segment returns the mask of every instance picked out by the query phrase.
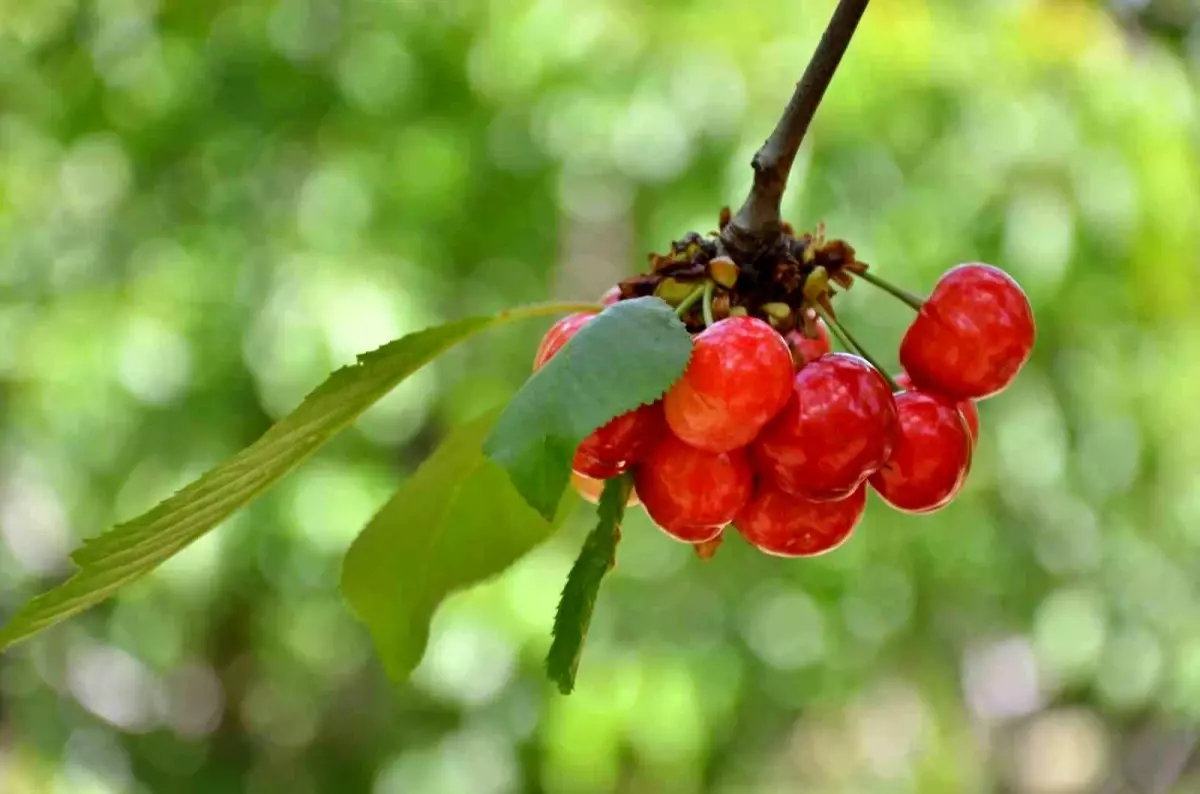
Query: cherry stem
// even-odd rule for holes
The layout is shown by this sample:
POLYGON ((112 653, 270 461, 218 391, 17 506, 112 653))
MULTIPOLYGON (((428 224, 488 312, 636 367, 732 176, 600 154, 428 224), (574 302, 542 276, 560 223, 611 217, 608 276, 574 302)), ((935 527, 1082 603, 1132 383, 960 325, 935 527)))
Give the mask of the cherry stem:
POLYGON ((702 299, 702 311, 705 327, 711 327, 715 322, 712 309, 712 302, 715 283, 710 280, 705 283, 702 299))
POLYGON ((818 315, 834 333, 845 347, 854 351, 864 359, 879 372, 889 385, 893 392, 903 391, 891 377, 842 324, 837 319, 818 304, 814 304, 813 307, 818 315))
POLYGON ((681 318, 704 296, 707 285, 699 285, 675 308, 675 314, 681 318))
MULTIPOLYGON (((836 324, 831 321, 826 320, 825 322, 827 327, 831 331, 843 348, 849 350, 853 350, 854 346, 849 342, 843 334, 839 325, 836 324)), ((826 316, 822 313, 817 313, 823 318, 826 316)))
POLYGON ((854 275, 885 291, 905 303, 918 312, 922 309, 924 301, 915 295, 882 279, 867 270, 854 275))

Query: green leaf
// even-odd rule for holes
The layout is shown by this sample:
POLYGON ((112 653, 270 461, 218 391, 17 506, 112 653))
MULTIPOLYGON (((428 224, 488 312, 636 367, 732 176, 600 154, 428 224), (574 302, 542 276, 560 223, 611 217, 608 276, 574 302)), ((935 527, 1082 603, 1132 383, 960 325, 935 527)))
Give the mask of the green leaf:
POLYGON ((567 485, 574 450, 583 439, 615 417, 660 398, 685 371, 693 345, 684 326, 665 302, 653 297, 617 302, 584 326, 555 356, 533 375, 504 412, 484 446, 485 453, 507 470, 520 494, 546 518, 553 514, 567 485))
POLYGON ((619 530, 632 485, 629 474, 606 481, 598 506, 598 524, 588 536, 570 572, 559 602, 553 627, 553 641, 546 660, 548 674, 563 694, 570 694, 573 688, 585 638, 594 609, 602 579, 615 564, 619 530))
POLYGON ((498 574, 548 537, 562 520, 575 497, 564 499, 555 519, 547 522, 517 494, 504 470, 483 455, 482 444, 498 413, 494 412, 455 431, 377 513, 350 548, 343 564, 341 590, 353 610, 369 629, 384 666, 394 680, 404 680, 420 660, 427 642, 430 621, 437 606, 450 594, 498 574))
POLYGON ((79 571, 64 583, 31 600, 0 631, 1 650, 106 599, 123 586, 137 580, 227 518, 307 458, 406 377, 450 347, 487 328, 517 317, 546 313, 553 307, 534 307, 529 310, 461 320, 406 336, 360 357, 356 364, 337 370, 295 410, 267 431, 258 441, 146 513, 86 542, 71 555, 79 571))

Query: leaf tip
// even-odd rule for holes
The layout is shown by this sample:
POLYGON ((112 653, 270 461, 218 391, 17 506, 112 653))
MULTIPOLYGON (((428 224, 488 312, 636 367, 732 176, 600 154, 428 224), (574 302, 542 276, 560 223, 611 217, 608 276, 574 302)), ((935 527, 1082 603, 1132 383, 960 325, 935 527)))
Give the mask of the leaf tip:
POLYGON ((606 481, 597 510, 599 523, 588 536, 567 578, 556 612, 553 627, 553 640, 546 659, 547 673, 564 695, 572 692, 586 637, 602 580, 614 565, 620 526, 633 479, 627 474, 606 481))

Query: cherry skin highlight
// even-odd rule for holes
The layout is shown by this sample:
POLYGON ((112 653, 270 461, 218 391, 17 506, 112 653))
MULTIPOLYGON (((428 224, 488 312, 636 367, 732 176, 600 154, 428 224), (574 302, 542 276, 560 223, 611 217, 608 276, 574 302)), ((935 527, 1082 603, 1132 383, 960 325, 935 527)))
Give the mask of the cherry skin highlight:
POLYGON ((790 350, 781 336, 765 322, 751 317, 731 317, 717 323, 694 337, 692 358, 683 376, 667 394, 663 403, 667 423, 676 436, 695 448, 714 453, 726 452, 748 445, 765 425, 781 410, 788 398, 794 369, 790 350))
POLYGON ((872 473, 888 460, 897 432, 896 407, 888 382, 863 358, 845 353, 830 353, 806 365, 794 375, 792 395, 784 409, 760 434, 753 447, 753 460, 758 473, 773 485, 794 496, 818 500, 847 498, 872 473))
POLYGON ((813 340, 805 336, 801 330, 797 330, 787 333, 785 340, 791 349, 797 371, 805 365, 832 351, 828 330, 823 320, 818 318, 814 323, 819 337, 813 340))
POLYGON ((957 400, 980 399, 996 394, 1007 386, 1030 357, 1036 334, 1033 312, 1026 295, 1014 279, 1002 270, 982 263, 957 265, 944 274, 903 337, 899 355, 902 366, 918 389, 946 395, 957 400))
POLYGON ((635 486, 647 514, 665 532, 678 540, 694 544, 706 542, 718 536, 751 498, 753 490, 753 474, 746 451, 738 450, 722 453, 713 453, 693 448, 668 432, 635 469, 635 486))
MULTIPOLYGON (((665 429, 660 402, 649 405, 644 405, 613 419, 583 440, 577 449, 573 462, 574 471, 597 480, 609 479, 626 471, 639 461, 656 442, 665 429)), ((596 315, 587 313, 567 315, 552 326, 542 340, 535 357, 534 370, 538 369, 564 346, 570 338, 596 315)))
MULTIPOLYGON (((577 493, 586 501, 593 504, 598 504, 606 482, 585 476, 573 471, 570 480, 577 493)), ((630 491, 626 507, 639 505, 640 501, 635 488, 630 491)))
MULTIPOLYGON (((978 441, 980 426, 980 421, 977 406, 973 400, 964 400, 958 403, 958 408, 970 430, 973 443, 978 441)), ((913 390, 913 384, 907 373, 902 372, 893 377, 894 382, 905 391, 913 390)))
POLYGON ((900 511, 912 513, 927 513, 935 511, 949 504, 964 485, 971 461, 973 444, 967 424, 955 403, 945 396, 919 391, 906 391, 895 396, 901 430, 889 461, 870 478, 870 484, 887 503, 900 511))
POLYGON ((865 510, 866 498, 866 486, 860 486, 844 499, 836 501, 816 501, 792 496, 766 483, 761 483, 756 494, 734 520, 735 527, 748 542, 768 554, 785 557, 812 557, 829 552, 845 542, 859 522, 865 510))

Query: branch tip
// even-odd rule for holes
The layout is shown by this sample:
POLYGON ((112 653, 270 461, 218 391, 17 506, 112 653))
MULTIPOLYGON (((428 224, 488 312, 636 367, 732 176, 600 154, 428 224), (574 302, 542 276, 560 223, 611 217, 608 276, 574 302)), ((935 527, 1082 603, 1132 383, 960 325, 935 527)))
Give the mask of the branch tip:
POLYGON ((792 165, 805 135, 870 0, 840 0, 805 71, 774 130, 752 159, 754 181, 749 195, 735 216, 722 230, 722 243, 739 261, 752 260, 763 250, 778 242, 782 229, 780 205, 792 165))

